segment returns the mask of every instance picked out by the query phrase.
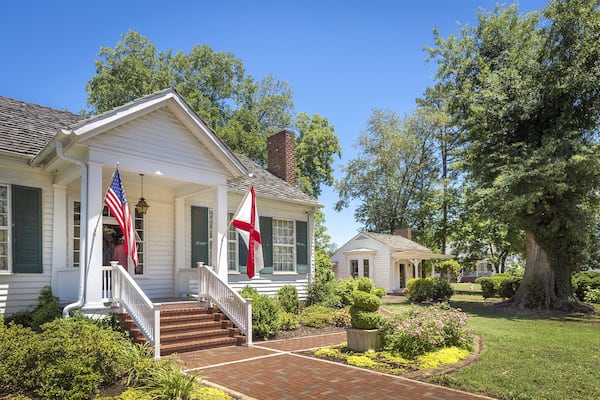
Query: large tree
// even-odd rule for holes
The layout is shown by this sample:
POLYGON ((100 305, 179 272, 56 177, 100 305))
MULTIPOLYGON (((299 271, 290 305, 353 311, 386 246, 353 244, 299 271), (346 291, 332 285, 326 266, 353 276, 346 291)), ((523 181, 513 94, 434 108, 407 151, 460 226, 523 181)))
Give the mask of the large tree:
POLYGON ((600 70, 600 9, 598 0, 554 0, 540 13, 519 14, 516 6, 479 13, 477 26, 465 26, 460 32, 445 39, 436 34, 436 44, 430 55, 438 61, 437 80, 451 90, 449 111, 460 132, 463 147, 462 162, 476 189, 476 194, 506 223, 526 232, 526 266, 523 281, 514 300, 518 306, 569 309, 580 306, 573 296, 570 278, 587 260, 593 219, 591 213, 597 203, 600 184, 600 151, 598 133, 600 70))
POLYGON ((366 131, 362 133, 357 144, 358 156, 350 161, 344 169, 345 176, 336 184, 339 200, 336 204, 336 209, 340 210, 357 200, 359 203, 355 211, 355 217, 366 230, 387 233, 393 233, 396 229, 406 227, 416 228, 416 234, 422 234, 423 222, 429 219, 422 213, 430 211, 425 206, 433 190, 433 185, 437 172, 434 156, 431 131, 424 121, 412 115, 402 118, 394 112, 387 110, 374 110, 368 122, 366 131))
POLYGON ((145 95, 170 87, 175 87, 191 106, 216 132, 234 152, 244 154, 263 166, 266 162, 266 143, 269 136, 285 128, 297 128, 299 134, 297 138, 298 157, 297 174, 300 189, 315 197, 320 194, 322 185, 331 185, 333 181, 331 165, 336 154, 340 157, 341 151, 333 126, 328 123, 327 119, 316 114, 310 117, 303 113, 295 115, 291 88, 284 82, 269 74, 258 81, 245 73, 242 61, 229 52, 216 52, 206 45, 195 45, 188 54, 180 51, 173 55, 171 51, 159 51, 152 42, 137 32, 129 30, 113 48, 102 47, 96 61, 96 75, 87 83, 88 101, 92 114, 101 113, 145 95))

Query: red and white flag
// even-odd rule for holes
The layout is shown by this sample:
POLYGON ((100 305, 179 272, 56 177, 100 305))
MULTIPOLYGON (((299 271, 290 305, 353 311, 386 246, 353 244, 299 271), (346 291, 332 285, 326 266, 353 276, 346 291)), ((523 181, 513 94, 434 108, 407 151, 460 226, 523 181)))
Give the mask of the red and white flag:
POLYGON ((247 193, 233 218, 232 222, 238 232, 246 244, 248 249, 247 268, 247 274, 249 278, 253 278, 256 272, 260 271, 264 265, 258 212, 256 206, 256 195, 252 186, 248 193, 247 193))
POLYGON ((126 254, 130 255, 134 265, 136 268, 138 263, 137 246, 135 232, 125 194, 118 169, 116 169, 114 176, 105 198, 105 203, 108 208, 117 221, 124 237, 124 245, 126 254))

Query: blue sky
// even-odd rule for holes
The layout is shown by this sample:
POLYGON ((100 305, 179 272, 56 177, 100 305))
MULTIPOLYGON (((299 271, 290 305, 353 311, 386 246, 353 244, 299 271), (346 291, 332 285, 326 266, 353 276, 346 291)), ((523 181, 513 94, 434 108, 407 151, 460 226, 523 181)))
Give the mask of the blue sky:
MULTIPOLYGON (((356 156, 355 144, 373 109, 386 108, 405 115, 414 109, 415 101, 431 83, 436 65, 426 63, 423 48, 433 44, 432 28, 437 27, 444 37, 459 30, 461 25, 475 24, 478 8, 491 10, 497 2, 485 0, 431 0, 409 1, 396 0, 342 1, 242 1, 230 0, 208 1, 71 1, 5 1, 0 12, 0 95, 59 109, 77 112, 87 108, 85 85, 95 73, 94 61, 102 46, 113 47, 129 29, 138 31, 154 43, 158 49, 188 52, 196 44, 207 44, 217 51, 229 51, 242 60, 247 72, 258 79, 270 73, 293 87, 296 111, 325 116, 333 126, 342 146, 343 158, 335 161, 336 179, 341 178, 341 167, 356 156)), ((319 200, 324 206, 328 230, 333 242, 340 246, 357 233, 360 227, 354 220, 352 207, 339 213, 333 210, 338 194, 326 187, 319 200)), ((545 7, 546 0, 521 0, 519 9, 523 12, 545 7)))

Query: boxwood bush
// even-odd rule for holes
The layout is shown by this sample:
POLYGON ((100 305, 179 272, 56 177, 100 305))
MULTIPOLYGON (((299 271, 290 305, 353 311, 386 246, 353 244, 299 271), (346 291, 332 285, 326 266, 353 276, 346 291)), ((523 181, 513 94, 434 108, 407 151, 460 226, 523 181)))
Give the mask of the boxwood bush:
POLYGON ((128 353, 133 345, 118 332, 103 328, 81 316, 76 316, 68 319, 57 319, 41 326, 41 333, 35 333, 32 329, 12 324, 0 327, 0 389, 13 393, 32 393, 45 399, 89 399, 101 385, 111 384, 125 375, 128 369, 128 353))
POLYGON ((600 271, 585 271, 574 274, 572 278, 572 282, 573 290, 579 300, 586 301, 585 299, 587 291, 591 289, 600 289, 600 271))
POLYGON ((278 290, 277 295, 277 299, 283 311, 290 313, 297 314, 299 307, 299 299, 297 290, 294 286, 290 285, 286 285, 278 290))
POLYGON ((408 299, 414 302, 441 302, 449 300, 453 293, 453 289, 446 279, 434 277, 436 278, 415 278, 411 279, 407 282, 406 293, 408 299))

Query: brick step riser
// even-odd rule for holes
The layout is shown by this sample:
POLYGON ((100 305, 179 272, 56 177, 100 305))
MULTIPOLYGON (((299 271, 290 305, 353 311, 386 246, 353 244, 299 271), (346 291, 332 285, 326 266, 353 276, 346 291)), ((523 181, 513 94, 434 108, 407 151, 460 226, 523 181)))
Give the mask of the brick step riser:
MULTIPOLYGON (((204 349, 237 345, 242 345, 245 341, 245 337, 241 336, 238 328, 233 327, 233 323, 217 310, 202 308, 170 309, 161 311, 161 354, 166 355, 177 352, 194 351, 204 349)), ((120 319, 123 328, 129 331, 134 342, 143 343, 147 341, 137 326, 127 314, 122 314, 120 319)))
POLYGON ((194 351, 202 350, 211 348, 226 347, 235 345, 239 342, 233 337, 232 340, 226 341, 222 341, 214 343, 209 342, 207 343, 202 342, 192 343, 184 343, 177 347, 172 347, 164 348, 161 346, 161 355, 167 355, 175 353, 180 353, 194 351))

